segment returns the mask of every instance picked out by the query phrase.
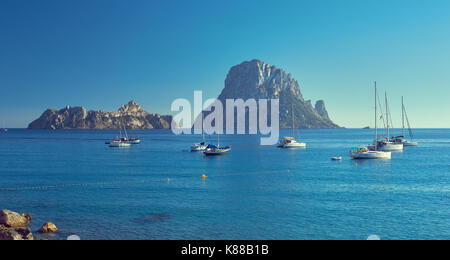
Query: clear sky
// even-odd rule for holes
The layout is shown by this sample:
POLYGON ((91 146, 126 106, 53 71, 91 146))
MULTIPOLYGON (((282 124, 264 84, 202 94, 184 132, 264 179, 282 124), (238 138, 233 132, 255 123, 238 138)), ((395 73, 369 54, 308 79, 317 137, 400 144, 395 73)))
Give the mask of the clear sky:
POLYGON ((134 99, 150 112, 169 113, 172 101, 177 98, 193 98, 193 90, 204 90, 204 99, 217 97, 224 86, 225 77, 231 66, 256 58, 284 69, 299 81, 304 98, 313 100, 324 99, 332 119, 338 124, 348 127, 362 127, 373 124, 373 82, 377 79, 380 90, 389 92, 394 120, 400 126, 400 101, 403 94, 413 127, 450 127, 450 0, 398 0, 394 1, 376 0, 313 0, 268 1, 264 0, 161 0, 157 1, 143 0, 1 0, 0 5, 0 127, 24 127, 48 108, 82 105, 89 109, 115 110, 122 104, 134 99))

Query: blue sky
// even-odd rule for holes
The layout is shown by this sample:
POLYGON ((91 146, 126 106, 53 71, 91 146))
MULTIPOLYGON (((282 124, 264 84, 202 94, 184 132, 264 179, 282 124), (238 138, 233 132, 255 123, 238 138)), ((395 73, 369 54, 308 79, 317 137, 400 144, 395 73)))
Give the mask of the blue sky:
POLYGON ((123 1, 113 0, 1 0, 0 8, 0 127, 24 127, 48 108, 82 105, 89 109, 115 110, 122 104, 134 99, 150 112, 169 113, 172 101, 177 98, 193 98, 193 90, 204 90, 204 99, 217 97, 224 86, 225 77, 231 66, 256 58, 284 69, 298 80, 305 98, 314 100, 324 99, 332 119, 338 124, 348 127, 361 127, 373 124, 373 82, 377 79, 380 90, 389 92, 394 120, 400 126, 400 99, 404 95, 410 119, 414 127, 450 127, 450 103, 448 99, 450 95, 450 1, 399 0, 395 1, 371 0, 338 1, 312 0, 305 1, 229 0, 150 1, 146 0, 123 1))

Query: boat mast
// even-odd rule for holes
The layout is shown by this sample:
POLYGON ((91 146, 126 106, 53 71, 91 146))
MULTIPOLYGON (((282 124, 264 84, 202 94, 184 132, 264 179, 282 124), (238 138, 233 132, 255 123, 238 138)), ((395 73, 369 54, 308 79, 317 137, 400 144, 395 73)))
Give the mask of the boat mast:
POLYGON ((377 141, 378 137, 377 128, 377 121, 378 117, 377 112, 377 84, 375 80, 375 141, 374 139, 375 148, 376 152, 378 149, 378 145, 377 141))
POLYGON ((124 122, 123 126, 126 140, 127 139, 128 141, 128 136, 126 128, 126 124, 124 122))
POLYGON ((405 123, 404 114, 405 110, 404 103, 404 98, 402 95, 402 136, 405 137, 405 123))
POLYGON ((203 144, 205 142, 204 127, 204 123, 203 112, 203 110, 201 114, 202 122, 202 138, 203 144))
POLYGON ((389 122, 390 124, 389 119, 389 109, 388 104, 387 91, 385 94, 386 110, 386 123, 387 123, 386 127, 386 131, 387 137, 386 135, 387 141, 389 141, 390 137, 390 127, 389 122))
POLYGON ((292 111, 292 137, 294 137, 294 106, 292 103, 291 107, 292 111))
POLYGON ((122 132, 121 123, 121 119, 119 116, 119 140, 122 139, 122 132))
POLYGON ((220 146, 220 129, 219 131, 220 127, 220 124, 217 119, 216 119, 218 123, 217 124, 218 128, 217 126, 217 138, 218 138, 217 143, 217 147, 219 150, 220 146))

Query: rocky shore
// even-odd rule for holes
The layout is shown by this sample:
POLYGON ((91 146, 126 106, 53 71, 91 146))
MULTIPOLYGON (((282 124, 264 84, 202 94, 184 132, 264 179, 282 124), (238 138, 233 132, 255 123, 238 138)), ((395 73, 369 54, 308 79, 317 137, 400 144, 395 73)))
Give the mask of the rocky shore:
MULTIPOLYGON (((29 226, 32 219, 31 215, 27 213, 20 214, 12 211, 6 210, 2 210, 0 213, 0 240, 36 240, 29 226)), ((48 234, 53 233, 58 231, 58 229, 52 222, 47 222, 36 232, 43 234, 48 234)))

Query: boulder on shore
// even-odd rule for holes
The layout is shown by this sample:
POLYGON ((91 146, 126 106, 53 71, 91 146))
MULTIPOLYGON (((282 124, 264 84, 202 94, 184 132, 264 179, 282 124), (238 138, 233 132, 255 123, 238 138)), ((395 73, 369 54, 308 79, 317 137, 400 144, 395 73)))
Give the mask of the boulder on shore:
POLYGON ((58 231, 58 229, 55 224, 51 223, 52 222, 48 222, 44 224, 38 231, 39 233, 44 234, 53 233, 58 231))
POLYGON ((29 225, 29 220, 25 217, 15 212, 14 212, 7 210, 3 210, 1 211, 0 212, 0 225, 2 225, 7 228, 12 228, 25 227, 29 225))
POLYGON ((30 228, 20 227, 22 228, 0 228, 0 240, 34 240, 34 237, 32 233, 30 228))

